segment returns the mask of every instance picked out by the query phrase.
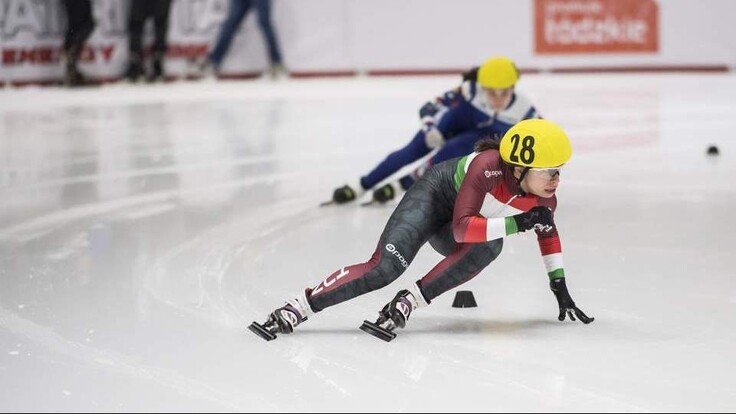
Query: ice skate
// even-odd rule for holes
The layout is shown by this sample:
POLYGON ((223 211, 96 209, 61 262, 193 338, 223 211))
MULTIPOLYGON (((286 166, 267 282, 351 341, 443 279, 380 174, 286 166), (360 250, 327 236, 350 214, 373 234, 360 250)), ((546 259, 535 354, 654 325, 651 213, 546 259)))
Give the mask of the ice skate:
POLYGON ((412 293, 407 290, 400 290, 397 294, 379 313, 378 319, 374 322, 366 321, 361 325, 360 329, 384 341, 389 342, 396 337, 396 333, 392 332, 397 328, 404 328, 412 311, 418 307, 417 301, 412 293))
POLYGON ((294 328, 306 320, 309 312, 300 304, 301 300, 297 299, 289 302, 284 306, 277 309, 269 315, 266 321, 262 324, 254 322, 248 327, 251 331, 265 340, 270 341, 276 339, 277 334, 289 334, 293 332, 294 328))
POLYGON ((384 204, 392 200, 396 197, 396 190, 394 184, 389 183, 379 188, 373 192, 371 201, 361 204, 365 206, 375 204, 384 204))
POLYGON ((335 205, 333 204, 341 205, 355 200, 363 195, 365 191, 359 181, 355 181, 357 182, 347 184, 334 190, 332 200, 327 201, 320 204, 320 206, 335 205))

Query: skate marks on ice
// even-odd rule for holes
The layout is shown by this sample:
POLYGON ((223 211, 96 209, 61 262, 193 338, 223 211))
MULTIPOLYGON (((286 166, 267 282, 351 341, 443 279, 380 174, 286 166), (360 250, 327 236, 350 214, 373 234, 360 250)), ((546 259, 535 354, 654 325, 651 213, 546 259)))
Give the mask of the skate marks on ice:
MULTIPOLYGON (((262 407, 275 410, 277 407, 257 394, 238 388, 219 384, 215 386, 207 382, 195 379, 176 371, 142 363, 140 357, 130 356, 108 349, 99 349, 86 343, 68 339, 55 332, 52 328, 42 326, 4 309, 0 309, 0 328, 5 329, 24 342, 32 342, 51 352, 53 360, 60 360, 62 356, 93 370, 110 374, 117 378, 124 378, 164 388, 178 394, 187 401, 197 405, 194 401, 207 401, 210 407, 219 407, 223 410, 247 411, 255 402, 262 407)), ((104 410, 114 410, 118 407, 102 404, 100 408, 104 410)), ((185 407, 186 403, 182 402, 181 407, 185 407)))
POLYGON ((254 270, 243 268, 242 263, 258 263, 267 254, 273 251, 273 246, 278 243, 279 237, 285 237, 300 220, 309 217, 312 208, 304 207, 309 201, 293 199, 258 208, 199 234, 193 238, 174 247, 158 259, 145 276, 144 289, 157 301, 189 315, 232 328, 244 328, 254 315, 263 313, 263 309, 256 306, 257 302, 252 296, 254 292, 269 290, 267 280, 253 274, 254 270), (261 219, 253 221, 254 216, 261 219))

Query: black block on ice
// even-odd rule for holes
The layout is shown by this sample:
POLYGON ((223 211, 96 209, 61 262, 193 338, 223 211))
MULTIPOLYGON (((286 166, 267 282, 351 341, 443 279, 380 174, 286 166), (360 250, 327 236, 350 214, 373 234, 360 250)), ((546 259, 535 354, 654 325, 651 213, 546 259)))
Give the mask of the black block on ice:
POLYGON ((717 146, 713 145, 712 145, 708 147, 707 151, 707 155, 719 155, 719 150, 717 146))
POLYGON ((478 307, 472 291, 457 291, 453 302, 452 307, 457 308, 463 308, 478 307))

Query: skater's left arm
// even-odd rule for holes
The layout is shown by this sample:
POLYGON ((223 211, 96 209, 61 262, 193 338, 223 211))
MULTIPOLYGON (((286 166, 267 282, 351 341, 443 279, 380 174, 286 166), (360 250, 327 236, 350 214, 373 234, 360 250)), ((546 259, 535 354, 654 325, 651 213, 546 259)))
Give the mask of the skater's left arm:
POLYGON ((507 236, 507 225, 505 217, 489 219, 481 215, 480 211, 485 198, 495 185, 499 185, 500 178, 490 175, 486 176, 485 171, 500 171, 499 158, 495 151, 485 151, 472 158, 472 155, 465 157, 459 161, 457 177, 461 171, 467 171, 459 187, 453 213, 453 230, 455 241, 459 243, 482 243, 507 236), (470 163, 466 168, 465 163, 470 163))
MULTIPOLYGON (((544 263, 550 282, 550 287, 558 302, 559 313, 558 318, 559 321, 564 321, 567 316, 573 321, 577 318, 585 324, 588 324, 594 321, 594 317, 589 317, 581 310, 576 305, 570 295, 566 285, 560 237, 556 225, 554 224, 550 230, 540 229, 536 230, 539 245, 544 263)), ((554 197, 543 203, 554 212, 556 205, 556 198, 554 197)))

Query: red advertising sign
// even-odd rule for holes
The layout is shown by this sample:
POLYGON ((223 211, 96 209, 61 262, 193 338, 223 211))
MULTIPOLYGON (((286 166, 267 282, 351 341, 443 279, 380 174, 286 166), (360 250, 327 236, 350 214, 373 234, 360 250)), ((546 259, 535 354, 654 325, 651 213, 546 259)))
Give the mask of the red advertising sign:
POLYGON ((647 52, 657 52, 659 45, 659 9, 655 0, 535 0, 535 52, 541 54, 647 52))

